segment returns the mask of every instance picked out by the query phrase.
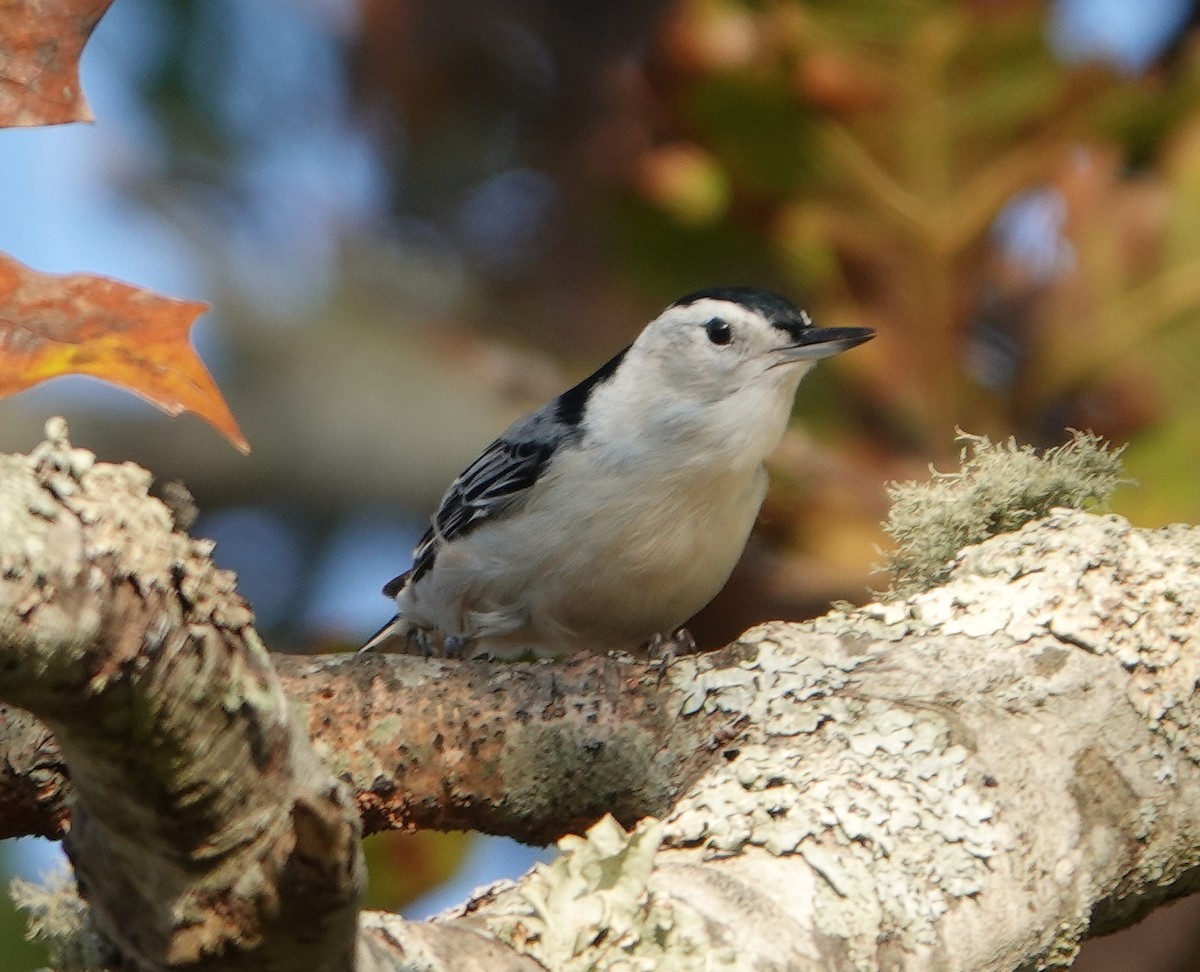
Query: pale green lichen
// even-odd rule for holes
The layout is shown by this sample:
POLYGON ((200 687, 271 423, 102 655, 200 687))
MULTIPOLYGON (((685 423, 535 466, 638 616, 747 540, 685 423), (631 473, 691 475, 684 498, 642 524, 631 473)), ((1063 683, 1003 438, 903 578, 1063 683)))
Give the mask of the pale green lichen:
POLYGON ((702 917, 680 902, 656 894, 650 883, 664 830, 662 822, 648 817, 628 833, 610 816, 605 816, 582 836, 568 836, 559 841, 561 855, 551 864, 536 866, 519 885, 506 888, 493 897, 485 917, 485 926, 492 935, 557 972, 698 972, 734 966, 734 950, 713 946, 702 917))
POLYGON ((959 440, 965 443, 958 470, 944 473, 932 469, 932 478, 925 482, 894 483, 889 488, 892 507, 883 528, 896 543, 885 566, 892 573, 894 589, 888 595, 907 596, 946 582, 954 556, 967 545, 978 543, 991 536, 1015 530, 1058 507, 1083 508, 1103 504, 1122 482, 1120 456, 1122 449, 1114 449, 1091 432, 1073 432, 1071 441, 1040 453, 1029 445, 1018 445, 1014 439, 995 444, 986 437, 959 433, 959 440))
POLYGON ((500 757, 500 774, 508 783, 507 800, 534 819, 562 808, 566 799, 574 807, 610 807, 614 799, 634 780, 642 780, 648 799, 665 799, 665 786, 652 767, 656 749, 645 733, 636 727, 614 727, 601 736, 591 726, 568 724, 558 726, 517 724, 508 729, 508 743, 500 757), (586 774, 579 774, 576 768, 581 747, 587 747, 591 761, 586 774), (568 777, 573 780, 570 797, 564 797, 561 780, 568 777))
POLYGON ((1200 655, 1187 647, 1199 635, 1200 591, 1193 579, 1200 573, 1200 530, 1180 525, 1152 531, 1138 530, 1122 517, 1062 510, 1052 516, 963 552, 955 561, 951 587, 936 588, 912 598, 906 607, 911 625, 951 635, 996 635, 1009 645, 1050 637, 1059 643, 1114 657, 1131 673, 1129 700, 1153 729, 1200 763, 1200 753, 1192 741, 1195 727, 1200 726, 1200 703, 1193 687, 1200 682, 1200 655))
POLYGON ((783 629, 776 625, 763 625, 743 637, 758 647, 755 656, 737 665, 726 667, 707 667, 702 661, 691 664, 678 664, 676 681, 684 692, 679 715, 686 716, 702 709, 710 714, 720 712, 747 716, 755 725, 769 726, 772 735, 783 736, 811 732, 818 725, 817 709, 800 703, 829 696, 846 685, 852 672, 864 659, 846 654, 837 638, 814 639, 806 644, 807 653, 802 657, 775 650, 777 646, 770 639, 770 632, 783 629))
POLYGON ((736 667, 705 672, 706 659, 696 659, 695 690, 684 706, 748 717, 764 734, 732 750, 677 805, 665 822, 667 845, 703 847, 711 857, 739 854, 756 845, 774 855, 799 854, 820 877, 812 910, 817 931, 845 940, 852 967, 870 968, 881 933, 914 947, 936 943, 936 921, 956 899, 981 892, 990 859, 1011 843, 1006 831, 994 819, 994 810, 968 772, 969 751, 953 743, 948 725, 937 711, 876 699, 860 699, 848 690, 856 668, 880 661, 834 633, 828 621, 804 631, 805 655, 798 659, 786 644, 798 634, 793 626, 765 625, 742 638, 756 653, 736 667), (785 738, 805 733, 821 736, 821 745, 797 748, 785 738))

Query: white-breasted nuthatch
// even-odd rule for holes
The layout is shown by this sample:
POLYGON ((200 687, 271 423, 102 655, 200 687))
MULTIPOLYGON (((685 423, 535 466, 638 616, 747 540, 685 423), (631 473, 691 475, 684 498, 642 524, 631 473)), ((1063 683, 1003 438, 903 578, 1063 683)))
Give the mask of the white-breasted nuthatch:
POLYGON ((744 548, 767 490, 766 460, 783 436, 799 382, 816 361, 860 344, 874 335, 866 327, 814 328, 807 314, 782 297, 750 287, 697 291, 673 303, 626 348, 589 377, 510 426, 451 485, 414 553, 413 567, 383 588, 398 604, 398 614, 361 649, 395 650, 454 657, 557 657, 579 650, 633 652, 675 630, 709 602, 724 585, 744 548))

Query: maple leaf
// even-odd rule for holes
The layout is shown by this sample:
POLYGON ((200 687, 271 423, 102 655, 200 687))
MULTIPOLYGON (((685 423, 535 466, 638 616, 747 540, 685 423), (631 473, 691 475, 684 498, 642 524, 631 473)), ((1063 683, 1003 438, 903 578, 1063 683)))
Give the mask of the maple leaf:
POLYGON ((92 30, 114 0, 0 0, 0 127, 45 125, 92 120, 92 116, 82 92, 78 74, 79 58, 92 30))
POLYGON ((189 328, 209 304, 169 298, 112 279, 84 274, 57 275, 38 272, 0 253, 0 398, 12 395, 50 378, 69 373, 90 375, 125 387, 173 416, 189 410, 212 424, 245 454, 250 448, 211 376, 188 341, 189 328))

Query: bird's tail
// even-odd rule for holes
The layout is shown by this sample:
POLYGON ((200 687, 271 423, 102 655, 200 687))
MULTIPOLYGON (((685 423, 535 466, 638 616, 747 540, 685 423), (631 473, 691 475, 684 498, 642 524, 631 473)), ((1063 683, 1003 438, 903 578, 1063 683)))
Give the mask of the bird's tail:
POLYGON ((360 653, 378 650, 382 646, 393 639, 400 636, 399 625, 400 615, 396 615, 367 640, 357 651, 360 653))

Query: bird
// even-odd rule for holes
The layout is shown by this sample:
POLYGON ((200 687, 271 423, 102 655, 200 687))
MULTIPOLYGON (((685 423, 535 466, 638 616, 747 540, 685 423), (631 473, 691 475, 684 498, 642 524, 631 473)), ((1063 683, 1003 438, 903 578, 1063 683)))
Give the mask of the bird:
POLYGON ((588 377, 517 421, 487 447, 451 484, 413 554, 412 566, 382 589, 397 605, 397 614, 360 648, 440 657, 512 660, 558 658, 578 652, 625 652, 642 658, 669 635, 687 641, 682 626, 720 591, 740 558, 767 491, 766 461, 783 437, 800 381, 816 362, 868 341, 875 333, 863 327, 815 327, 808 313, 776 293, 751 287, 721 287, 692 292, 671 304, 626 347, 588 377))

